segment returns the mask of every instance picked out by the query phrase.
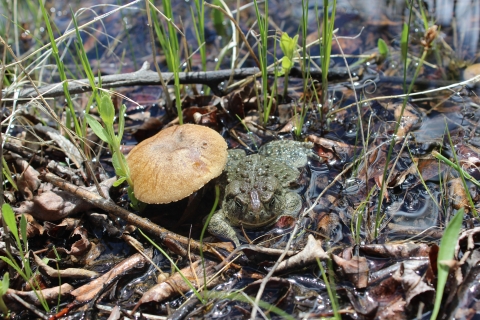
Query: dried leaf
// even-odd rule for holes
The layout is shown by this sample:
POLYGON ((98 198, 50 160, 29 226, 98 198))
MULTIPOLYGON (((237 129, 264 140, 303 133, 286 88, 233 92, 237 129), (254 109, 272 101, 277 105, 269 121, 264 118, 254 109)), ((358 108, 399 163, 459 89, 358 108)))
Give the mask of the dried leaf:
POLYGON ((317 258, 322 259, 328 259, 328 256, 323 249, 321 240, 316 240, 311 233, 308 237, 307 243, 305 247, 302 251, 295 255, 285 260, 280 263, 275 271, 277 273, 282 272, 288 269, 299 268, 303 268, 308 265, 315 263, 317 258))
POLYGON ((75 236, 80 236, 80 239, 74 242, 71 247, 71 250, 66 250, 66 253, 71 254, 77 256, 83 255, 86 251, 88 251, 91 245, 89 240, 88 239, 87 235, 87 231, 84 227, 79 227, 74 230, 74 231, 71 236, 71 238, 75 236))
POLYGON ((22 174, 17 176, 17 186, 20 192, 21 192, 25 199, 30 200, 33 198, 33 193, 40 187, 41 183, 39 177, 40 173, 33 168, 27 161, 18 158, 15 162, 18 172, 22 174))
POLYGON ((361 252, 365 254, 385 258, 391 258, 398 259, 420 257, 428 257, 430 247, 426 244, 422 243, 417 244, 412 242, 406 242, 408 243, 377 244, 361 245, 360 248, 361 252))
POLYGON ((72 142, 66 138, 58 131, 52 128, 44 126, 40 123, 36 125, 35 124, 34 129, 36 132, 40 132, 48 136, 52 140, 56 142, 59 147, 63 150, 65 154, 77 167, 77 168, 81 168, 81 166, 83 159, 80 153, 72 142))
MULTIPOLYGON (((191 289, 178 272, 177 272, 163 282, 151 288, 144 294, 135 307, 136 310, 141 304, 154 301, 159 302, 171 297, 179 295, 180 292, 185 293, 191 289)), ((183 268, 180 272, 197 288, 198 288, 204 285, 203 269, 202 266, 201 261, 196 261, 190 266, 183 268)), ((205 271, 208 278, 216 273, 215 267, 217 263, 210 261, 205 261, 205 271)), ((218 277, 207 285, 210 287, 217 284, 220 279, 218 277)))
POLYGON ((338 266, 340 267, 343 274, 347 279, 353 283, 356 288, 362 289, 367 287, 368 283, 369 270, 369 266, 367 261, 365 257, 353 256, 350 260, 346 260, 338 256, 333 255, 333 259, 338 266))
POLYGON ((97 272, 92 271, 81 268, 69 268, 61 270, 56 269, 49 266, 40 258, 35 254, 33 254, 35 259, 36 264, 49 276, 53 278, 58 278, 59 276, 63 278, 73 278, 78 279, 93 278, 99 275, 97 272))
MULTIPOLYGON (((94 206, 79 198, 67 192, 58 190, 47 191, 33 197, 33 201, 25 201, 20 204, 21 205, 13 210, 17 213, 29 213, 37 219, 48 221, 53 221, 60 220, 70 215, 87 210, 94 207, 94 206)), ((100 184, 100 185, 105 195, 110 193, 108 191, 115 179, 108 179, 100 184)), ((95 186, 86 189, 92 192, 97 192, 95 186)))
POLYGON ((416 297, 422 295, 421 299, 425 302, 431 302, 433 299, 434 288, 426 284, 421 276, 414 270, 406 266, 402 263, 400 267, 392 276, 395 280, 401 283, 403 288, 405 292, 405 299, 408 306, 412 299, 416 297), (424 293, 431 293, 425 297, 424 293))
MULTIPOLYGON (((59 287, 54 287, 46 289, 41 290, 36 292, 32 291, 19 291, 11 289, 8 289, 4 299, 12 300, 12 298, 8 295, 15 294, 20 297, 24 300, 37 306, 41 306, 41 303, 39 299, 37 294, 41 294, 49 304, 56 303, 58 302, 59 293, 63 297, 73 290, 73 286, 67 283, 65 283, 59 287)), ((8 301, 6 305, 11 305, 8 301)))
MULTIPOLYGON (((141 254, 137 253, 119 263, 109 271, 100 277, 72 291, 71 295, 75 297, 77 303, 81 304, 89 301, 93 299, 111 284, 119 278, 126 275, 134 270, 140 266, 145 266, 143 265, 147 263, 147 259, 141 254)), ((152 256, 152 250, 147 250, 144 254, 150 257, 152 256)))

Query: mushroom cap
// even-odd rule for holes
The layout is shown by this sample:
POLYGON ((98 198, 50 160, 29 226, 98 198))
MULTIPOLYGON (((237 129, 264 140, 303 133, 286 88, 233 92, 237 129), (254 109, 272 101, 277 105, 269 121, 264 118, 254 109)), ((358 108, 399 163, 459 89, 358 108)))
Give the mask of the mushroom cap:
POLYGON ((168 203, 180 200, 198 190, 208 182, 222 173, 227 161, 227 145, 223 137, 214 130, 204 126, 189 124, 175 126, 164 129, 154 136, 143 141, 133 148, 127 157, 130 174, 132 180, 135 197, 144 203, 157 204, 168 203))

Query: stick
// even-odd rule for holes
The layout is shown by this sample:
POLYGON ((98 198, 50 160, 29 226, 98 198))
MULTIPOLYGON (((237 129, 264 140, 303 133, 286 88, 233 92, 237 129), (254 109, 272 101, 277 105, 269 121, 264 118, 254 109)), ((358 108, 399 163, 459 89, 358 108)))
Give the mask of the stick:
POLYGON ((201 245, 199 242, 177 234, 157 225, 152 222, 126 210, 121 207, 116 205, 112 200, 103 198, 97 194, 69 183, 55 175, 50 173, 41 174, 40 178, 44 181, 49 182, 61 189, 70 193, 99 208, 124 220, 128 223, 142 229, 143 230, 151 235, 160 239, 162 244, 172 239, 184 245, 190 245, 191 248, 199 252, 201 247, 202 247, 204 251, 211 253, 223 260, 223 256, 213 248, 216 244, 205 244, 201 245))

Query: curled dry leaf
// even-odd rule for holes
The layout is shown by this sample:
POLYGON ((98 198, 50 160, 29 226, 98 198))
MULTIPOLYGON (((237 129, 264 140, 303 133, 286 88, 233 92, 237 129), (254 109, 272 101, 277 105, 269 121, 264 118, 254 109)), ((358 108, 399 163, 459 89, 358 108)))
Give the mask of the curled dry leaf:
POLYGON ((407 304, 405 300, 401 297, 397 297, 395 300, 389 301, 391 302, 387 305, 379 309, 377 313, 374 318, 377 319, 382 320, 386 320, 393 319, 400 320, 407 319, 407 317, 405 313, 405 308, 407 304))
POLYGON ((77 256, 83 255, 84 253, 90 249, 91 245, 89 240, 88 239, 87 235, 87 231, 85 228, 81 227, 77 227, 72 234, 71 237, 80 236, 80 239, 74 242, 72 245, 70 250, 66 250, 66 253, 71 254, 77 256))
POLYGON ((17 177, 17 186, 20 192, 21 192, 25 199, 30 200, 33 198, 33 193, 38 190, 41 184, 39 177, 39 172, 34 169, 27 161, 18 158, 15 162, 17 170, 20 174, 17 177))
POLYGON ((90 222, 95 226, 99 227, 107 232, 108 235, 112 237, 121 237, 123 232, 117 226, 113 225, 112 220, 107 218, 109 217, 105 214, 95 213, 87 213, 87 216, 90 222))
MULTIPOLYGON (((90 246, 89 250, 82 255, 77 257, 78 256, 71 255, 70 257, 73 263, 80 265, 91 266, 95 264, 95 260, 106 250, 106 247, 102 244, 101 243, 97 244, 93 242, 92 242, 90 246)), ((58 249, 63 249, 65 253, 67 253, 65 249, 64 248, 60 248, 58 249)))
POLYGON ((405 293, 405 298, 407 305, 411 302, 413 298, 419 296, 421 300, 427 303, 433 301, 435 289, 424 282, 423 277, 414 270, 406 266, 402 263, 400 266, 392 276, 395 280, 402 284, 403 289, 405 293), (428 293, 428 295, 424 294, 428 293))
POLYGON ((44 126, 40 123, 34 126, 34 130, 38 133, 38 132, 48 136, 51 140, 55 141, 58 146, 62 149, 65 154, 77 167, 77 168, 81 168, 81 166, 83 159, 80 153, 72 142, 63 136, 59 131, 49 127, 44 126))
POLYGON ((368 255, 385 258, 392 258, 397 259, 419 257, 428 257, 430 247, 426 244, 422 243, 417 244, 412 242, 406 242, 408 243, 377 244, 361 245, 360 248, 361 252, 368 255))
POLYGON ((111 312, 108 319, 106 320, 116 320, 121 319, 122 315, 122 314, 120 306, 116 305, 111 311, 111 312))
POLYGON ((321 240, 316 240, 313 235, 310 234, 308 237, 307 243, 304 249, 297 254, 285 260, 280 263, 275 271, 277 273, 282 272, 289 269, 298 268, 303 268, 308 265, 315 263, 317 258, 322 259, 328 259, 328 255, 323 249, 321 240))
POLYGON ((339 160, 345 160, 348 158, 352 157, 355 153, 360 151, 362 147, 354 146, 345 143, 324 138, 313 135, 309 135, 308 140, 314 143, 317 148, 318 146, 318 154, 320 157, 330 161, 335 158, 339 160))
MULTIPOLYGON (((393 273, 400 267, 400 262, 399 262, 385 268, 381 268, 380 270, 376 271, 372 271, 370 274, 370 283, 373 291, 375 291, 378 283, 384 281, 389 278, 390 278, 393 273)), ((425 270, 430 264, 429 260, 415 258, 410 260, 404 260, 402 263, 408 268, 420 272, 420 270, 425 270)))
POLYGON ((466 230, 462 232, 461 233, 458 240, 456 245, 455 246, 455 257, 458 259, 461 248, 460 244, 466 241, 467 241, 466 248, 466 250, 473 250, 475 246, 475 243, 479 241, 480 237, 480 227, 474 227, 476 228, 466 230))
POLYGON ((27 238, 32 238, 35 236, 39 235, 43 235, 45 228, 37 222, 35 218, 29 214, 24 214, 25 217, 27 221, 27 238))
POLYGON ((56 238, 63 237, 66 230, 67 231, 71 231, 81 224, 82 220, 81 219, 69 218, 64 218, 59 224, 55 224, 51 222, 47 221, 44 222, 44 226, 46 231, 49 236, 56 238))
MULTIPOLYGON (((480 75, 480 63, 476 63, 476 64, 471 65, 466 68, 463 73, 463 80, 469 80, 479 75, 480 75)), ((478 82, 471 82, 467 85, 470 87, 474 87, 478 82)))
POLYGON ((73 290, 73 286, 65 282, 63 285, 46 289, 41 290, 36 292, 32 291, 19 291, 12 289, 8 289, 6 294, 4 296, 5 301, 7 305, 11 308, 13 299, 9 296, 12 294, 15 294, 20 297, 24 300, 28 302, 37 306, 41 306, 41 303, 37 296, 41 294, 49 304, 58 302, 59 293, 63 297, 65 296, 73 290))
MULTIPOLYGON (((144 294, 137 304, 134 309, 135 310, 142 304, 154 301, 159 302, 171 297, 176 296, 181 292, 185 293, 191 289, 177 271, 175 274, 168 278, 163 282, 154 286, 144 294)), ((196 261, 190 266, 183 268, 181 272, 185 278, 186 278, 192 283, 195 288, 198 288, 204 285, 204 272, 201 261, 196 261)), ((216 263, 212 261, 205 261, 205 270, 208 280, 208 278, 216 273, 215 268, 216 263)), ((213 279, 213 281, 207 282, 207 286, 211 287, 219 283, 221 279, 218 277, 213 279)))
POLYGON ((357 294, 356 290, 352 289, 347 289, 346 292, 350 302, 357 313, 367 316, 373 316, 377 310, 379 305, 378 301, 373 300, 367 295, 361 295, 357 294))
POLYGON ((346 278, 353 283, 356 288, 362 289, 367 287, 368 283, 369 270, 369 266, 367 261, 365 257, 353 256, 349 261, 333 254, 333 259, 337 265, 341 268, 341 271, 346 278))
POLYGON ((47 165, 47 169, 51 172, 52 172, 71 182, 76 185, 82 185, 80 174, 81 169, 74 169, 70 167, 63 165, 62 165, 55 161, 51 160, 47 165))
POLYGON ((68 268, 63 270, 59 270, 55 268, 49 266, 39 257, 35 254, 33 254, 35 259, 36 264, 49 276, 52 278, 59 278, 57 277, 67 278, 84 279, 97 277, 99 274, 96 272, 84 269, 85 268, 68 268))
MULTIPOLYGON (((109 271, 100 277, 72 291, 71 295, 75 297, 78 304, 82 304, 92 300, 93 299, 110 285, 121 277, 131 273, 135 268, 142 267, 147 263, 147 259, 141 254, 137 253, 119 263, 109 271)), ((152 250, 147 250, 143 253, 151 258, 152 256, 152 250)))
POLYGON ((462 182, 461 177, 450 180, 448 184, 448 192, 450 200, 453 206, 453 208, 457 209, 457 210, 461 208, 470 207, 466 192, 462 182))
POLYGON ((447 311, 445 319, 474 319, 479 310, 478 305, 478 292, 480 292, 480 285, 478 267, 480 263, 480 252, 477 248, 476 250, 471 251, 471 255, 466 259, 464 264, 461 269, 464 276, 463 281, 459 281, 458 275, 456 275, 458 286, 455 286, 455 290, 452 290, 447 301, 447 306, 443 307, 447 311))
POLYGON ((401 121, 397 132, 397 137, 404 138, 408 132, 409 132, 416 126, 421 122, 422 116, 420 112, 412 105, 409 103, 406 104, 402 117, 400 118, 402 107, 402 102, 398 102, 394 103, 389 103, 384 107, 388 110, 394 113, 395 121, 401 121))
MULTIPOLYGON (((87 202, 67 192, 59 190, 54 190, 50 191, 46 191, 38 195, 33 197, 33 201, 23 201, 18 208, 14 208, 15 213, 21 214, 22 213, 29 213, 37 219, 48 221, 53 221, 60 220, 70 215, 87 210, 92 208, 94 206, 87 202)), ((114 180, 112 179, 108 179, 100 184, 104 194, 109 195, 108 191, 112 185, 114 180)), ((92 186, 86 190, 97 193, 95 186, 92 186)))
POLYGON ((68 216, 91 208, 91 205, 67 192, 61 191, 47 191, 34 197, 32 201, 25 201, 20 204, 21 205, 13 210, 17 213, 29 213, 37 219, 48 221, 53 221, 62 219, 68 216))

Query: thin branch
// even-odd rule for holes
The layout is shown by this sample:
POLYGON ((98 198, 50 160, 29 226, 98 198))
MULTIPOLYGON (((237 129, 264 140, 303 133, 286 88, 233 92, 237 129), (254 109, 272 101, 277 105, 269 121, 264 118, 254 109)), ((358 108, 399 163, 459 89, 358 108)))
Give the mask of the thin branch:
POLYGON ((161 243, 173 240, 184 245, 188 245, 197 252, 202 248, 205 252, 209 252, 223 260, 223 256, 215 250, 216 243, 208 244, 204 243, 203 246, 197 241, 188 238, 174 233, 166 229, 119 206, 109 199, 103 198, 97 194, 89 191, 81 187, 72 184, 51 173, 41 174, 40 178, 44 181, 52 183, 55 186, 74 195, 95 206, 111 214, 124 220, 128 223, 142 229, 145 232, 160 239, 161 243))

